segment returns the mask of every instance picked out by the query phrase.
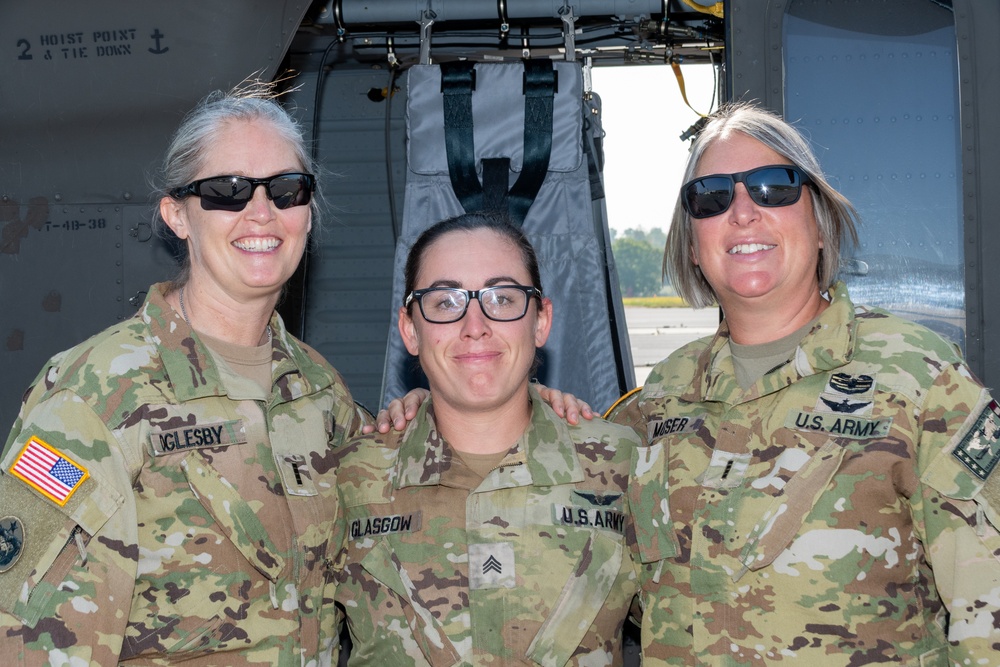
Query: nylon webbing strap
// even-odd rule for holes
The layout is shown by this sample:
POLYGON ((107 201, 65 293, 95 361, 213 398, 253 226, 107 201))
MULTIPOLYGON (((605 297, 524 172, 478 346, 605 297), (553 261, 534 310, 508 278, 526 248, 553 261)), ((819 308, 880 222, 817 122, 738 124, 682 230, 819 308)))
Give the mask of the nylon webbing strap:
POLYGON ((480 183, 476 168, 472 95, 475 85, 474 62, 458 61, 441 64, 446 151, 450 178, 453 190, 467 213, 488 208, 507 208, 513 223, 522 224, 547 174, 551 151, 554 96, 557 88, 557 74, 550 60, 529 60, 524 62, 524 153, 521 173, 508 195, 506 174, 500 174, 502 164, 509 170, 509 160, 484 162, 484 185, 480 183))
POLYGON ((456 61, 441 64, 444 123, 447 160, 453 190, 466 212, 481 210, 483 206, 483 190, 476 173, 475 147, 473 130, 472 95, 475 85, 474 63, 470 61, 456 61))
POLYGON ((524 77, 525 115, 522 172, 510 192, 509 206, 511 217, 516 224, 521 225, 540 188, 548 170, 552 144, 553 105, 557 82, 556 73, 552 61, 547 60, 528 60, 524 62, 524 77))
MULTIPOLYGON (((583 135, 582 142, 585 155, 588 165, 588 173, 592 200, 605 199, 602 174, 603 152, 600 140, 595 135, 591 126, 591 120, 585 115, 583 121, 583 135)), ((585 105, 585 114, 588 109, 585 105)))
POLYGON ((509 207, 508 193, 510 168, 510 158, 485 158, 483 162, 483 209, 494 211, 508 211, 509 207))

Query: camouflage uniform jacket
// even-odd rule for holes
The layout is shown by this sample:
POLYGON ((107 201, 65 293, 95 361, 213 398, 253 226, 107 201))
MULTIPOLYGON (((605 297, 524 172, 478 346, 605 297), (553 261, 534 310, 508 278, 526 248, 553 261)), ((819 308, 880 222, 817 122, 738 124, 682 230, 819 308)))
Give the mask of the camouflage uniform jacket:
POLYGON ((610 665, 622 663, 622 627, 638 587, 629 544, 632 534, 625 495, 631 452, 639 442, 632 431, 600 420, 574 427, 557 417, 533 390, 532 422, 523 437, 485 479, 478 478, 437 434, 429 400, 403 433, 367 436, 338 451, 337 477, 346 519, 344 553, 337 563, 345 566, 335 597, 345 610, 353 644, 350 664, 391 665, 610 665))
POLYGON ((358 432, 362 420, 341 378, 319 355, 289 336, 277 315, 273 316, 273 387, 269 396, 256 384, 217 364, 190 328, 163 298, 163 285, 155 285, 138 315, 51 359, 27 394, 5 449, 0 487, 0 525, 24 527, 22 554, 0 574, 0 654, 33 664, 166 664, 285 665, 328 664, 337 650, 337 621, 332 603, 332 546, 337 497, 333 483, 332 448, 358 432), (50 472, 30 472, 28 457, 47 454, 59 458, 50 472), (68 495, 51 484, 57 475, 72 488, 68 495))
POLYGON ((1000 471, 994 470, 1000 451, 996 436, 999 409, 949 344, 927 329, 879 310, 852 305, 843 283, 831 289, 832 303, 799 345, 792 360, 772 370, 745 392, 735 381, 726 323, 715 336, 691 343, 658 365, 635 400, 614 417, 639 429, 650 443, 636 451, 630 497, 641 561, 643 665, 773 665, 791 663, 813 666, 883 663, 930 666, 1000 664, 1000 471))

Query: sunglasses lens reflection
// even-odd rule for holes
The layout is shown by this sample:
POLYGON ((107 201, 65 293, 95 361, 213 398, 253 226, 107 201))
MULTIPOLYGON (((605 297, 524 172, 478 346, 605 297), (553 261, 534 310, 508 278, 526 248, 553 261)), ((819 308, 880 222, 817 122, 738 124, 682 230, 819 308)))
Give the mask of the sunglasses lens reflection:
POLYGON ((683 200, 688 213, 694 218, 704 218, 714 216, 724 212, 730 207, 735 196, 736 183, 743 181, 752 200, 760 206, 771 207, 787 206, 796 203, 800 197, 804 182, 798 170, 790 167, 764 167, 759 169, 728 175, 708 176, 693 180, 684 187, 683 200))
POLYGON ((311 182, 309 176, 301 174, 277 176, 267 181, 255 181, 241 177, 223 177, 202 181, 197 188, 203 210, 217 210, 235 212, 243 210, 252 198, 255 184, 266 186, 268 196, 279 210, 310 203, 311 194, 311 182))
POLYGON ((277 208, 284 209, 308 203, 310 198, 310 190, 304 176, 295 176, 293 177, 278 177, 271 180, 269 184, 270 196, 277 208))
POLYGON ((745 182, 752 199, 761 206, 781 206, 793 204, 798 200, 801 190, 801 184, 796 171, 790 169, 773 168, 762 170, 746 177, 745 182))
POLYGON ((734 189, 734 185, 731 179, 722 177, 707 177, 695 181, 688 187, 687 194, 690 213, 695 217, 706 217, 718 214, 726 210, 729 206, 732 200, 734 189))

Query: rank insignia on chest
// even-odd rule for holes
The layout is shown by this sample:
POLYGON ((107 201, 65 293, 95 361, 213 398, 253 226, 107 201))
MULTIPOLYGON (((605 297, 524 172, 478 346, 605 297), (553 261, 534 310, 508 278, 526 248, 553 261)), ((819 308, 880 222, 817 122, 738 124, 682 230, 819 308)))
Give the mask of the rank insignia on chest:
POLYGON ((9 470, 10 474, 20 479, 43 495, 63 507, 89 476, 88 470, 76 463, 47 443, 36 437, 32 436, 15 459, 9 470))
POLYGON ((469 569, 469 590, 508 588, 514 588, 516 584, 515 559, 513 544, 509 542, 497 542, 493 543, 476 543, 468 545, 469 569))
POLYGON ((1000 407, 995 400, 988 404, 980 414, 975 423, 962 440, 951 453, 980 479, 985 480, 995 468, 1000 457, 1000 407))

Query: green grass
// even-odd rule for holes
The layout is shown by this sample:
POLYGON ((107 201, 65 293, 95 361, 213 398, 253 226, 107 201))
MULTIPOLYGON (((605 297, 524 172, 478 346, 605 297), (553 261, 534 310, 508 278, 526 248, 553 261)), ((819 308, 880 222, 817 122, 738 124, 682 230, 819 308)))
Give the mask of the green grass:
POLYGON ((625 306, 630 306, 654 308, 663 308, 686 307, 688 306, 679 296, 659 296, 655 297, 627 297, 622 299, 625 306))

